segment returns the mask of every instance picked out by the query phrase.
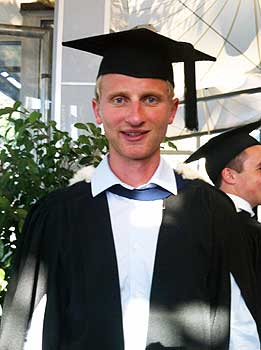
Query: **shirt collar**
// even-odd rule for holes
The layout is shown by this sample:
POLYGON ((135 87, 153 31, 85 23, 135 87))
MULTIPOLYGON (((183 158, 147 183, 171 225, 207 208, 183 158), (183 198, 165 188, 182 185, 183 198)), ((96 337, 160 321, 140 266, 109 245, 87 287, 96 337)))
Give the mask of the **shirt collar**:
MULTIPOLYGON (((97 196, 97 195, 106 190, 110 187, 116 184, 120 184, 130 189, 133 189, 133 187, 126 184, 121 181, 117 177, 112 171, 109 165, 108 159, 108 155, 103 158, 103 159, 95 170, 92 176, 91 181, 91 188, 93 197, 97 196)), ((170 192, 175 195, 177 194, 177 187, 174 172, 170 165, 161 156, 159 166, 148 183, 138 187, 141 188, 148 187, 151 183, 156 184, 162 187, 170 192)))
POLYGON ((233 202, 236 208, 236 211, 239 212, 243 210, 248 212, 252 216, 254 216, 255 215, 250 204, 244 199, 236 195, 228 193, 226 193, 231 199, 233 202))

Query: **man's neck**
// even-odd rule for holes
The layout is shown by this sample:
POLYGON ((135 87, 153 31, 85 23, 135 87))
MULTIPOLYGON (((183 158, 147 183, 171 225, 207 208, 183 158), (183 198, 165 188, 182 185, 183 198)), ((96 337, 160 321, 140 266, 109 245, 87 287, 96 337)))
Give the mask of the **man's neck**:
POLYGON ((222 186, 222 183, 219 189, 224 192, 230 195, 239 197, 240 198, 248 203, 251 207, 252 209, 255 205, 253 203, 249 202, 249 200, 242 195, 239 190, 238 191, 235 187, 231 186, 227 186, 223 184, 222 186))
POLYGON ((153 159, 153 161, 150 159, 146 160, 133 160, 115 161, 109 157, 108 159, 110 167, 114 174, 123 182, 131 186, 136 187, 140 186, 148 182, 151 178, 157 169, 159 165, 160 161, 160 157, 153 159))

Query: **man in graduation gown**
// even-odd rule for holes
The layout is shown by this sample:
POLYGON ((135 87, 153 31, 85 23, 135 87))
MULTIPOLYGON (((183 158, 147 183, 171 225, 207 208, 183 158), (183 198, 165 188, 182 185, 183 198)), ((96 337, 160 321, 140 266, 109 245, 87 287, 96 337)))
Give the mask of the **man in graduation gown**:
MULTIPOLYGON (((90 179, 83 170, 83 179, 65 189, 54 192, 36 204, 27 218, 15 259, 13 277, 9 285, 2 318, 0 338, 0 350, 104 350, 153 350, 168 349, 229 350, 229 338, 234 336, 230 323, 231 293, 230 279, 231 259, 231 241, 234 241, 233 206, 220 191, 198 179, 189 179, 183 174, 173 171, 160 155, 160 145, 166 133, 167 127, 174 119, 178 103, 174 96, 172 62, 185 61, 187 68, 194 65, 196 60, 207 60, 213 58, 194 49, 190 44, 176 42, 147 29, 138 29, 81 39, 65 43, 64 45, 104 56, 98 74, 96 97, 92 102, 97 124, 103 123, 109 143, 109 153, 95 170, 90 179)), ((190 69, 190 78, 194 89, 195 78, 190 69)), ((238 257, 244 253, 239 245, 238 257)), ((194 108, 189 113, 195 112, 195 99, 192 104, 194 108)))
MULTIPOLYGON (((261 143, 255 138, 248 134, 261 126, 261 120, 255 122, 231 129, 211 139, 190 156, 186 161, 188 163, 204 157, 206 160, 206 170, 210 178, 217 188, 224 192, 232 201, 238 214, 239 230, 242 228, 243 236, 236 240, 235 245, 237 246, 241 242, 245 250, 245 260, 242 268, 242 262, 239 262, 236 252, 233 261, 233 273, 238 282, 242 294, 235 295, 232 299, 232 303, 237 311, 232 314, 236 327, 241 326, 237 332, 237 338, 241 340, 242 344, 247 349, 260 349, 261 324, 260 313, 260 288, 261 254, 260 250, 261 246, 261 225, 257 220, 255 214, 255 208, 261 204, 261 143), (246 303, 246 306, 240 305, 240 301, 242 301, 242 295, 246 303), (249 270, 248 274, 243 274, 244 270, 249 270), (248 279, 244 277, 248 275, 248 279)), ((232 285, 236 283, 232 277, 232 285)))

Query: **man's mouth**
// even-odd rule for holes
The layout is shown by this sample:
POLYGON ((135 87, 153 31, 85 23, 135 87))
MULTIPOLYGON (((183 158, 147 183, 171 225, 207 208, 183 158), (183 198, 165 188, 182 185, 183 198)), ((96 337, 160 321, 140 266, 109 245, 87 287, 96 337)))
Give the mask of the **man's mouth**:
POLYGON ((122 131, 123 136, 128 140, 133 141, 139 141, 143 139, 144 135, 145 135, 149 132, 147 131, 122 131))
POLYGON ((127 131, 122 131, 122 133, 127 135, 130 136, 137 136, 142 135, 148 133, 148 131, 146 130, 135 130, 131 131, 125 130, 127 131))
POLYGON ((125 134, 132 137, 139 136, 145 134, 145 132, 126 132, 125 134))

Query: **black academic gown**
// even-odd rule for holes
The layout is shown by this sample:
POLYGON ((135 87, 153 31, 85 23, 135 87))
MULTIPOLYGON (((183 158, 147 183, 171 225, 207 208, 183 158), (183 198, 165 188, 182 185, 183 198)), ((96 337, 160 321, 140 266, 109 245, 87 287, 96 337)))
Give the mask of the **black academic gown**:
MULTIPOLYGON (((43 350, 123 350, 124 346, 118 270, 106 194, 103 193, 92 199, 89 183, 80 182, 68 188, 52 193, 36 205, 26 221, 21 243, 17 251, 13 278, 6 299, 0 341, 0 350, 22 350, 26 330, 34 309, 43 295, 48 293, 45 315, 43 337, 43 350)), ((150 302, 150 313, 147 343, 147 348, 152 350, 169 349, 228 350, 229 337, 230 284, 229 273, 231 267, 231 242, 234 238, 232 209, 231 203, 213 187, 199 180, 189 181, 177 196, 170 196, 165 202, 165 207, 157 245, 150 302)))
POLYGON ((239 239, 235 243, 233 264, 235 277, 241 287, 239 287, 250 312, 256 323, 259 335, 259 339, 261 339, 261 303, 260 299, 261 289, 261 224, 256 219, 246 212, 242 211, 237 213, 237 215, 239 222, 240 234, 239 239), (242 260, 240 256, 237 256, 237 247, 240 243, 244 248, 244 259, 242 260))

